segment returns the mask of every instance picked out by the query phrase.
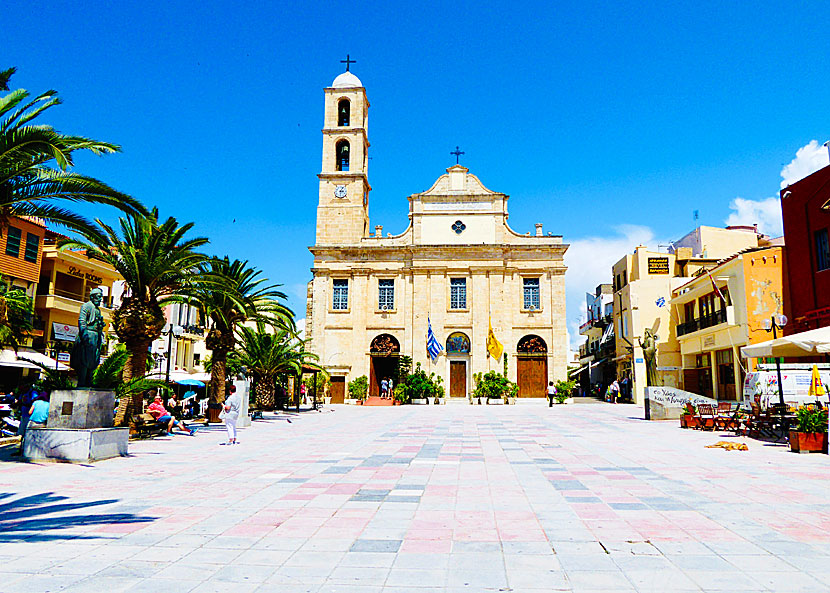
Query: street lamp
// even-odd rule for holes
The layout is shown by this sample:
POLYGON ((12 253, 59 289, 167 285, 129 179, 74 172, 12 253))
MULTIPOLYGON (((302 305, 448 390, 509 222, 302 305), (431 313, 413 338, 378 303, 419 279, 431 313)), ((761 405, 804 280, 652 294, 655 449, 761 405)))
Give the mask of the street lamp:
POLYGON ((170 369, 172 354, 172 342, 174 334, 177 337, 181 336, 183 332, 183 328, 178 325, 169 324, 167 332, 162 332, 162 335, 168 335, 167 363, 166 368, 166 383, 169 383, 170 379, 170 369))
MULTIPOLYGON (((773 339, 777 339, 777 329, 782 329, 787 324, 788 320, 786 316, 781 314, 777 314, 768 319, 764 319, 762 322, 763 329, 773 333, 773 339)), ((775 357, 779 396, 779 408, 781 416, 781 425, 782 435, 785 430, 784 420, 785 421, 786 404, 784 400, 780 361, 780 357, 775 357)))

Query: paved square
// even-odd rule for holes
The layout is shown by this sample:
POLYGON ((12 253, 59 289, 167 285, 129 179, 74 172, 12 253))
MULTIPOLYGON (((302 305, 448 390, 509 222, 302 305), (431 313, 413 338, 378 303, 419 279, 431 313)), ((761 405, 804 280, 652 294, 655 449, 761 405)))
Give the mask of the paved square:
POLYGON ((88 465, 0 463, 0 592, 172 592, 455 593, 463 591, 669 592, 674 591, 830 591, 830 457, 823 455, 795 455, 784 447, 749 441, 749 452, 703 448, 723 436, 679 429, 677 422, 644 422, 639 408, 601 404, 548 407, 536 404, 509 406, 422 406, 366 408, 339 406, 322 413, 305 412, 288 423, 273 415, 241 432, 241 445, 221 448, 224 429, 212 426, 192 438, 183 436, 130 443, 131 457, 88 465))

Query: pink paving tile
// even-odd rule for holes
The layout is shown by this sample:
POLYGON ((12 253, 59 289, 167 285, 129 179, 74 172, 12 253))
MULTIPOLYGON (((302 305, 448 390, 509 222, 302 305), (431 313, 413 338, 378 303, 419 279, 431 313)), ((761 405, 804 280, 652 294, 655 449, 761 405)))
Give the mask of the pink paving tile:
POLYGON ((274 530, 273 526, 265 525, 258 526, 254 525, 238 525, 223 532, 222 535, 229 536, 263 536, 274 530))
POLYGON ((312 500, 317 496, 314 494, 303 494, 289 493, 280 498, 283 500, 312 500))
POLYGON ((439 540, 452 539, 454 530, 450 528, 448 529, 409 529, 406 534, 406 539, 421 540, 439 540))
POLYGON ((116 523, 114 524, 108 524, 93 530, 96 532, 102 533, 121 534, 133 533, 142 529, 148 525, 145 523, 116 523))

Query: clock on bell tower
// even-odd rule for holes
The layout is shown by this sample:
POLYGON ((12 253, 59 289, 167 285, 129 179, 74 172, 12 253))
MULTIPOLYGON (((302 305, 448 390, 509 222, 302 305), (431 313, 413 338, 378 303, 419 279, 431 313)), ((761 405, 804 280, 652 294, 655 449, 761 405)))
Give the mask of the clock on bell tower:
POLYGON ((368 111, 369 105, 362 82, 349 71, 347 62, 347 70, 335 78, 331 86, 325 89, 325 110, 323 130, 322 171, 318 174, 319 182, 316 241, 316 245, 358 243, 367 235, 369 227, 368 208, 368 194, 371 189, 367 177, 368 153, 368 111))

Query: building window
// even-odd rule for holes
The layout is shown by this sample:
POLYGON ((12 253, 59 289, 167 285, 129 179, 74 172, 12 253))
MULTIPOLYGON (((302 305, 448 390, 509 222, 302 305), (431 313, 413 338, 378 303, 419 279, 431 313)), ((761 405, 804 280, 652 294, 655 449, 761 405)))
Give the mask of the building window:
POLYGON ((27 234, 26 244, 24 254, 24 259, 29 262, 36 263, 39 249, 39 238, 36 234, 28 233, 27 234))
POLYGON ((348 310, 348 280, 344 279, 333 279, 333 299, 332 308, 335 310, 348 310))
POLYGON ((349 142, 346 140, 339 140, 336 145, 336 171, 349 171, 350 151, 349 142))
POLYGON ((381 279, 378 281, 379 287, 378 306, 380 310, 394 310, 394 279, 381 279))
POLYGON ((451 294, 450 295, 450 309, 466 309, 466 278, 451 278, 450 283, 451 294))
POLYGON ((830 242, 828 242, 828 229, 823 229, 815 233, 816 253, 817 270, 820 271, 830 268, 830 242))
POLYGON ((349 126, 350 122, 350 103, 348 99, 341 99, 338 103, 338 126, 349 126))
POLYGON ((540 310, 540 283, 539 278, 523 278, 523 305, 525 310, 540 310))
POLYGON ((7 235, 6 254, 13 257, 19 257, 22 235, 21 229, 11 226, 7 229, 7 235))

